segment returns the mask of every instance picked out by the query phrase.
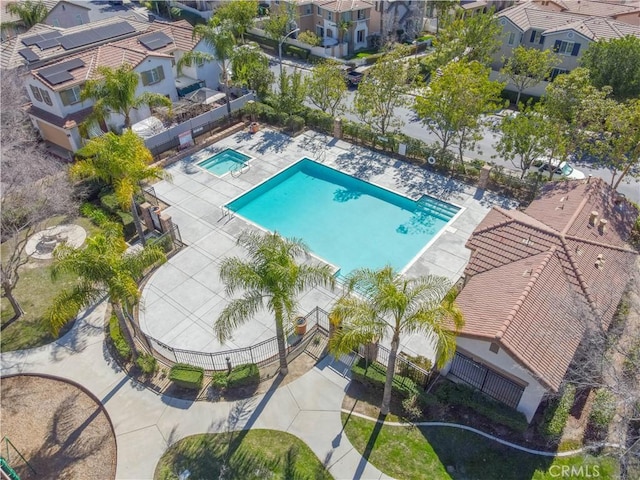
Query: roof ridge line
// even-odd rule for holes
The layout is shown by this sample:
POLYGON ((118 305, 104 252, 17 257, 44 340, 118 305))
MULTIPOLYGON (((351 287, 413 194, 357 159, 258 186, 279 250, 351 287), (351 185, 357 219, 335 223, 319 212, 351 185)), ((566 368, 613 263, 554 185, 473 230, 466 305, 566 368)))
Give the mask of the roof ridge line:
POLYGON ((501 327, 495 335, 495 339, 501 340, 516 314, 533 287, 540 275, 555 252, 557 248, 556 245, 552 245, 542 262, 537 266, 534 272, 532 272, 530 280, 525 287, 524 290, 507 316, 501 327))
POLYGON ((615 250, 623 252, 638 254, 637 250, 630 248, 607 244, 588 239, 583 238, 572 235, 565 235, 565 239, 583 242, 592 245, 615 250))
POLYGON ((593 312, 597 313, 596 303, 590 292, 590 291, 584 279, 583 273, 577 265, 570 248, 569 248, 567 244, 564 236, 561 236, 560 239, 564 250, 567 255, 570 264, 576 275, 579 284, 585 296, 590 307, 592 308, 593 312))
POLYGON ((588 201, 588 197, 583 197, 578 207, 574 212, 565 226, 560 232, 560 237, 563 238, 570 228, 574 223, 588 201))

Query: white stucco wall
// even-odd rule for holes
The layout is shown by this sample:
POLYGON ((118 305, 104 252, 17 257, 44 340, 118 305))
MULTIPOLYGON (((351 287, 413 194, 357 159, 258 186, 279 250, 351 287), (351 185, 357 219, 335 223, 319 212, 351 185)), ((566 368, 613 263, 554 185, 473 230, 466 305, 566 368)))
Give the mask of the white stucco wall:
POLYGON ((89 10, 80 6, 65 2, 60 2, 49 12, 43 23, 62 28, 68 28, 80 25, 90 23, 89 10))
MULTIPOLYGON (((218 61, 215 60, 210 62, 206 62, 200 67, 194 67, 194 78, 205 81, 205 87, 212 89, 217 89, 220 84, 220 78, 222 71, 218 61)), ((204 41, 200 41, 194 48, 193 51, 198 51, 210 54, 216 58, 215 54, 215 50, 208 45, 204 41)), ((230 70, 230 62, 228 62, 229 68, 230 70)), ((190 78, 193 75, 189 74, 190 78)))
MULTIPOLYGON (((531 374, 501 348, 496 354, 489 350, 490 342, 462 337, 457 337, 456 342, 458 347, 462 350, 461 353, 469 355, 475 361, 481 363, 490 368, 494 367, 497 372, 505 372, 519 379, 527 385, 517 406, 517 410, 523 413, 530 423, 542 399, 547 391, 531 374)), ((440 371, 445 376, 449 371, 451 362, 440 371)))

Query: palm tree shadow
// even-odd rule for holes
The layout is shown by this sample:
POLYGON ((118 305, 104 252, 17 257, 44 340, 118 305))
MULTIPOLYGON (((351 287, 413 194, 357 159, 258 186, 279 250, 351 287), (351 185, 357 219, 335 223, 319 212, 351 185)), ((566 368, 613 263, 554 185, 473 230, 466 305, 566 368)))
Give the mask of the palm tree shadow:
POLYGON ((354 475, 354 480, 361 479, 364 472, 368 463, 368 460, 371 454, 376 443, 378 437, 383 426, 386 415, 379 414, 376 424, 369 438, 361 459, 354 475))

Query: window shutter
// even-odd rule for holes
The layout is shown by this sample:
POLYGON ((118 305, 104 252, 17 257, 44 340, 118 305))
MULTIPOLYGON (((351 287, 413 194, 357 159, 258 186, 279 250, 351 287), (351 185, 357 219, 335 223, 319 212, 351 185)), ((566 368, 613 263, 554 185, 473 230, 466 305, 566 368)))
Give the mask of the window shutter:
POLYGON ((534 30, 532 30, 529 42, 532 43, 533 43, 535 39, 536 31, 534 30))
POLYGON ((554 52, 558 52, 560 47, 561 42, 560 40, 556 40, 554 44, 553 50, 554 52))
POLYGON ((543 44, 544 40, 544 36, 542 35, 541 35, 539 40, 539 44, 543 44))
POLYGON ((159 80, 160 81, 164 80, 165 77, 162 65, 157 67, 157 72, 159 80))
POLYGON ((150 73, 147 71, 143 72, 141 72, 141 77, 142 83, 144 86, 149 85, 150 81, 150 73))
POLYGON ((571 53, 571 56, 577 56, 580 49, 580 45, 579 43, 575 43, 573 46, 573 49, 571 53))

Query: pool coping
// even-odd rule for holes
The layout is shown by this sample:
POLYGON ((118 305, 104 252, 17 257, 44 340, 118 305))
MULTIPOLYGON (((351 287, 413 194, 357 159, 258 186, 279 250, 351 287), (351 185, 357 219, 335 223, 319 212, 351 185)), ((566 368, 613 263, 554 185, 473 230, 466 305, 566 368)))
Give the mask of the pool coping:
MULTIPOLYGON (((218 175, 214 173, 206 168, 201 166, 200 164, 206 162, 212 158, 223 153, 228 150, 234 151, 239 153, 248 158, 247 160, 242 162, 235 162, 243 166, 248 166, 250 169, 250 163, 256 158, 243 152, 238 149, 228 147, 218 152, 213 153, 210 157, 196 162, 196 167, 213 176, 217 178, 223 178, 229 175, 233 176, 233 171, 229 170, 222 175, 218 175)), ((241 167, 240 172, 244 173, 241 167)))

